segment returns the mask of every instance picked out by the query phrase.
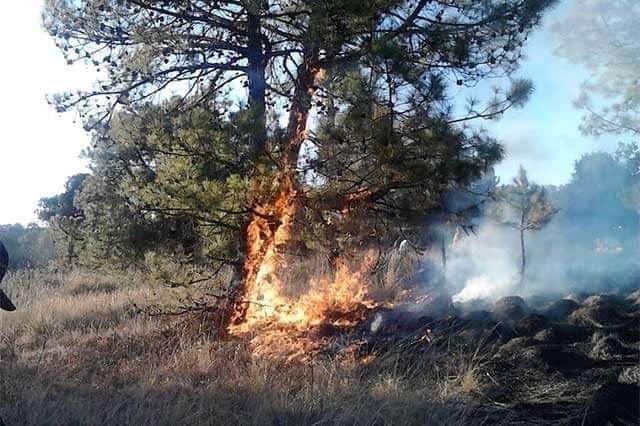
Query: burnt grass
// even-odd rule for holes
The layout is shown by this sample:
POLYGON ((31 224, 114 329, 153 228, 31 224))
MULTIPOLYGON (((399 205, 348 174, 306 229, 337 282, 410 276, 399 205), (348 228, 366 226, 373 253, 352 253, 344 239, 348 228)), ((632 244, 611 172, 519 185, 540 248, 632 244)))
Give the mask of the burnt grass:
POLYGON ((467 422, 484 424, 640 425, 640 290, 629 290, 616 294, 593 294, 580 300, 567 299, 553 300, 531 306, 523 298, 515 296, 501 298, 487 309, 479 310, 470 305, 458 305, 449 316, 433 318, 414 313, 397 311, 379 312, 361 330, 363 353, 375 353, 382 363, 393 361, 408 368, 416 364, 429 368, 439 364, 427 362, 453 356, 462 368, 470 369, 476 378, 475 389, 470 389, 468 403, 472 407, 467 422))
POLYGON ((197 424, 260 424, 287 425, 310 424, 443 424, 640 425, 640 290, 604 294, 591 294, 572 299, 506 297, 492 304, 480 303, 450 306, 448 312, 431 315, 411 305, 353 312, 367 318, 351 329, 323 325, 305 335, 317 342, 317 350, 304 360, 255 357, 247 340, 219 336, 206 314, 150 317, 135 309, 155 292, 140 279, 76 274, 70 277, 10 276, 9 290, 22 307, 16 315, 0 314, 0 424, 13 425, 147 424, 152 425, 197 424), (30 288, 33 294, 17 293, 18 288, 30 288), (34 283, 48 283, 44 289, 30 284, 34 283))

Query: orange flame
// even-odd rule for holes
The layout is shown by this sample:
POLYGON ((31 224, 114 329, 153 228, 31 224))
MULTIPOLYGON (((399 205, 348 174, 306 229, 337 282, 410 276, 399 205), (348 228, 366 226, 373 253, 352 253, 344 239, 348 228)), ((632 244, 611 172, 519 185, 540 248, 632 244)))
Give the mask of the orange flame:
POLYGON ((249 337, 255 354, 264 355, 277 353, 288 354, 291 359, 303 358, 315 348, 316 342, 308 337, 311 330, 324 325, 341 328, 352 327, 365 318, 361 308, 370 309, 376 304, 368 298, 365 275, 373 263, 373 256, 369 253, 359 269, 354 271, 341 259, 336 260, 336 271, 333 277, 318 277, 310 279, 307 292, 296 298, 286 295, 284 285, 277 272, 287 267, 286 258, 277 249, 290 240, 291 229, 296 212, 295 193, 290 180, 285 180, 283 187, 273 203, 259 209, 247 228, 247 260, 245 264, 245 278, 242 310, 235 313, 228 330, 232 335, 249 337))

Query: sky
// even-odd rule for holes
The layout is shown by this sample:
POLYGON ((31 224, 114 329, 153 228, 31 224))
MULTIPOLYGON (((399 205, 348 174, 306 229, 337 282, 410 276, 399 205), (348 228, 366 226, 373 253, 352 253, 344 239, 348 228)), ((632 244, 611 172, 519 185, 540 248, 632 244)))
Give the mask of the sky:
POLYGON ((572 104, 578 96, 581 84, 589 75, 584 67, 570 63, 566 60, 554 54, 557 43, 550 28, 553 23, 560 21, 576 7, 574 0, 562 0, 551 13, 546 16, 542 26, 529 39, 525 52, 527 57, 517 72, 517 76, 532 79, 535 89, 533 95, 524 108, 508 110, 502 119, 496 122, 485 122, 484 125, 491 135, 502 141, 506 149, 506 158, 495 170, 503 183, 509 182, 516 173, 520 163, 526 168, 531 179, 539 183, 559 185, 566 183, 570 179, 575 161, 587 152, 602 151, 613 152, 623 139, 611 136, 594 137, 582 135, 578 128, 584 113, 572 104))
POLYGON ((46 102, 45 95, 80 85, 85 88, 94 77, 82 67, 68 67, 51 38, 41 29, 40 20, 41 0, 21 0, 3 3, 0 7, 0 49, 4 63, 0 67, 0 91, 2 98, 0 105, 0 224, 13 223, 27 224, 36 218, 34 211, 40 198, 62 192, 67 176, 85 170, 85 162, 79 158, 80 151, 88 144, 89 139, 79 123, 74 124, 74 114, 58 115, 46 102))
MULTIPOLYGON (((79 157, 82 149, 88 145, 89 137, 83 130, 74 113, 58 114, 46 102, 46 95, 70 89, 87 88, 95 77, 95 73, 81 66, 67 66, 51 38, 40 27, 40 13, 42 5, 41 0, 23 0, 3 3, 0 10, 0 46, 5 63, 0 69, 0 92, 4 96, 0 105, 0 224, 13 223, 27 224, 36 220, 35 212, 39 198, 62 192, 67 177, 86 170, 86 162, 79 157)), ((546 184, 563 184, 570 178, 574 161, 587 151, 613 151, 619 141, 611 137, 598 139, 582 136, 578 129, 582 112, 574 108, 573 101, 577 96, 581 82, 587 75, 583 69, 553 54, 554 40, 549 30, 550 24, 569 12, 574 0, 564 0, 545 20, 544 24, 530 39, 526 49, 527 59, 518 72, 519 76, 532 78, 537 90, 523 109, 508 111, 500 121, 480 123, 494 136, 503 142, 508 156, 495 170, 503 182, 509 181, 521 163, 528 169, 533 180, 546 184)))

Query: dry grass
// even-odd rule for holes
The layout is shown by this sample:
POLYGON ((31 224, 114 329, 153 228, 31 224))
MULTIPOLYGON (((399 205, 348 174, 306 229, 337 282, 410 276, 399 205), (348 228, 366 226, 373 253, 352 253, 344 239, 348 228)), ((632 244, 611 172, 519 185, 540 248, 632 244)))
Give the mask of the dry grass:
POLYGON ((274 360, 257 359, 250 354, 244 342, 212 339, 205 333, 201 317, 148 317, 135 308, 157 300, 156 289, 139 276, 106 276, 90 273, 73 272, 67 275, 47 273, 21 272, 9 276, 5 286, 20 308, 16 313, 0 313, 0 414, 7 425, 66 424, 344 424, 469 424, 470 405, 466 405, 464 396, 475 391, 480 386, 478 370, 469 363, 457 372, 451 362, 446 372, 422 361, 400 368, 392 367, 392 358, 380 359, 378 364, 365 368, 356 362, 323 358, 304 365, 290 365, 274 360))
POLYGON ((482 369, 478 366, 472 363, 464 363, 455 368, 445 380, 440 381, 439 389, 441 398, 447 400, 445 399, 481 392, 483 385, 482 386, 481 373, 482 369))

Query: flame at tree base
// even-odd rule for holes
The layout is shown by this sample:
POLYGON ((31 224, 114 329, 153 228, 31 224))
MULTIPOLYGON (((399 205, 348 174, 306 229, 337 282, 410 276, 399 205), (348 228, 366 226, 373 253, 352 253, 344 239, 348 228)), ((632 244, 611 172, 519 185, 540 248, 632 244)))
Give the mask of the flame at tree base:
POLYGON ((284 295, 283 283, 274 275, 265 276, 263 281, 257 282, 253 289, 246 297, 247 307, 244 321, 229 327, 230 334, 248 339, 254 354, 258 356, 281 356, 291 360, 304 360, 323 346, 323 339, 335 331, 352 328, 366 318, 369 311, 379 305, 368 297, 365 275, 369 270, 372 263, 372 255, 368 254, 361 268, 353 271, 343 260, 338 260, 334 277, 311 278, 308 287, 308 291, 296 298, 284 295))
POLYGON ((366 317, 366 312, 378 305, 368 296, 366 275, 373 264, 373 255, 368 253, 358 269, 353 269, 342 259, 337 259, 334 275, 309 278, 306 292, 297 297, 287 296, 285 286, 278 273, 287 267, 287 257, 278 252, 278 247, 285 246, 290 239, 292 225, 296 214, 295 191, 291 180, 284 178, 281 190, 270 205, 258 207, 249 224, 246 233, 247 258, 244 267, 244 278, 240 297, 227 329, 230 334, 248 339, 255 355, 261 356, 280 355, 292 360, 305 358, 321 346, 323 328, 332 327, 347 329, 356 325, 366 317))

